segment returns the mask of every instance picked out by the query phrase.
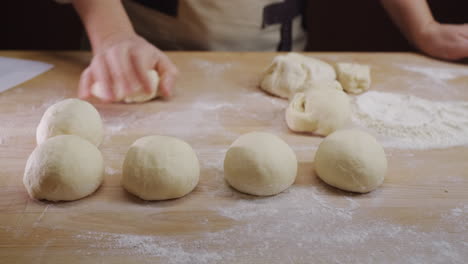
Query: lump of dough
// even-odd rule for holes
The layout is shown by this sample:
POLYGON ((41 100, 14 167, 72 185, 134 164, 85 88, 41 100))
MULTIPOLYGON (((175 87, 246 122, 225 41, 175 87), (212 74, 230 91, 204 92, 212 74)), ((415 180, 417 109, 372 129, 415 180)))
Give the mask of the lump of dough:
POLYGON ((341 84, 336 80, 317 80, 319 81, 315 81, 307 82, 300 90, 300 92, 306 92, 310 90, 317 89, 333 89, 341 91, 343 91, 343 88, 341 84))
POLYGON ((241 136, 231 145, 226 154, 224 162, 224 173, 226 181, 234 188, 241 192, 254 195, 263 196, 275 195, 283 191, 293 184, 295 180, 297 172, 297 160, 295 154, 288 144, 278 137, 269 133, 257 132, 253 132, 241 136))
POLYGON ((104 168, 102 155, 95 145, 75 135, 60 135, 47 140, 36 148, 28 158, 23 179, 23 182, 30 196, 35 199, 43 199, 51 201, 68 201, 80 199, 93 193, 101 184, 103 177, 104 168))
POLYGON ((59 135, 77 135, 89 141, 98 147, 103 140, 103 126, 101 118, 95 107, 88 102, 77 99, 66 99, 51 106, 46 110, 36 130, 36 136, 37 144, 41 144, 47 139, 59 135))
POLYGON ((307 91, 306 93, 299 93, 295 94, 288 107, 286 110, 286 123, 291 130, 297 132, 305 132, 314 133, 320 135, 327 135, 345 126, 350 121, 350 102, 347 94, 340 90, 320 88, 307 91))
POLYGON ((330 135, 324 139, 317 150, 314 162, 315 169, 319 177, 325 182, 330 185, 343 190, 362 193, 370 192, 382 184, 387 170, 387 161, 386 156, 382 147, 372 136, 364 132, 353 129, 348 130, 340 130, 330 135))
POLYGON ((332 81, 336 79, 336 73, 332 66, 320 60, 295 53, 289 53, 286 55, 280 55, 274 58, 272 63, 265 72, 259 87, 267 92, 280 97, 287 98, 298 92, 304 91, 302 90, 309 85, 307 84, 314 81, 332 81))
POLYGON ((356 64, 350 63, 337 63, 335 67, 336 69, 338 80, 342 85, 345 91, 351 93, 358 94, 363 92, 369 89, 371 84, 370 67, 367 65, 356 64))
POLYGON ((183 141, 173 137, 161 136, 148 136, 139 139, 132 144, 126 155, 123 167, 122 186, 129 192, 139 197, 144 200, 162 200, 178 198, 184 196, 192 191, 198 183, 200 171, 198 158, 190 145, 183 141))
MULTIPOLYGON (((143 89, 143 87, 139 87, 134 90, 138 91, 131 95, 124 98, 122 95, 116 95, 117 101, 121 101, 127 103, 140 103, 152 100, 158 96, 159 77, 158 73, 154 70, 149 70, 147 74, 150 79, 151 83, 151 89, 152 87, 151 93, 146 93, 143 89)), ((93 84, 91 90, 91 94, 95 97, 99 99, 106 99, 105 91, 102 86, 99 82, 93 84)))

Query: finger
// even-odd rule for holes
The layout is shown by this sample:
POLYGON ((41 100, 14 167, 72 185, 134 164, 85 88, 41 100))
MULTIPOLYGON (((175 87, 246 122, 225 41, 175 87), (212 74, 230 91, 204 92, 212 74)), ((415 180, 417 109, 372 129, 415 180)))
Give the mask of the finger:
POLYGON ((108 63, 114 90, 114 94, 118 100, 123 99, 119 97, 121 97, 129 95, 133 93, 135 86, 137 89, 138 82, 135 77, 128 62, 128 49, 110 51, 106 56, 106 58, 108 63))
POLYGON ((153 69, 155 66, 158 59, 159 53, 155 53, 154 51, 148 52, 149 56, 139 51, 135 51, 131 53, 130 59, 132 67, 137 77, 139 82, 146 93, 151 93, 153 89, 152 85, 151 80, 148 75, 148 70, 153 69))
POLYGON ((96 82, 99 82, 102 86, 104 93, 104 101, 109 102, 111 102, 115 100, 115 98, 112 87, 113 83, 110 74, 109 67, 106 62, 102 57, 93 60, 93 62, 91 66, 92 68, 93 76, 96 82))
POLYGON ((81 75, 79 83, 78 93, 78 97, 82 99, 86 99, 90 97, 91 95, 91 87, 93 83, 93 78, 89 67, 85 69, 81 75))
POLYGON ((466 39, 460 43, 460 46, 458 48, 457 55, 458 59, 468 58, 468 36, 467 39, 466 39))
POLYGON ((164 54, 162 54, 159 59, 156 65, 156 68, 161 77, 160 78, 160 82, 159 87, 163 96, 167 97, 171 96, 172 90, 174 89, 176 80, 179 73, 178 69, 177 68, 168 57, 164 54))
POLYGON ((468 57, 468 34, 467 36, 459 35, 456 41, 454 41, 450 47, 450 51, 451 57, 448 59, 456 60, 466 58, 468 57))

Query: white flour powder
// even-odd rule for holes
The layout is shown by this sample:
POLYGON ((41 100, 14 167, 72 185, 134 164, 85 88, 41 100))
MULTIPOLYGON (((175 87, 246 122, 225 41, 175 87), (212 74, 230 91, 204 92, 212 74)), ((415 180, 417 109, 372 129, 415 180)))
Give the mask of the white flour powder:
POLYGON ((388 147, 392 147, 412 149, 443 148, 468 144, 468 102, 456 102, 452 101, 438 102, 427 100, 409 95, 397 94, 372 91, 357 97, 353 106, 353 121, 361 126, 366 127, 379 136, 385 137, 382 143, 388 147))
POLYGON ((193 61, 192 59, 192 64, 202 70, 203 70, 206 76, 214 77, 218 76, 226 71, 232 67, 232 63, 217 63, 209 61, 198 59, 194 59, 193 61))
MULTIPOLYGON (((442 211, 443 218, 429 231, 410 224, 396 224, 390 219, 377 213, 367 217, 361 212, 362 208, 360 196, 342 196, 326 195, 327 190, 319 186, 294 186, 285 192, 269 198, 256 198, 234 192, 227 188, 222 187, 224 197, 232 197, 231 202, 221 198, 219 204, 204 210, 204 217, 191 219, 191 224, 200 226, 200 230, 177 234, 165 235, 148 232, 148 234, 132 234, 86 231, 80 231, 73 237, 86 247, 80 249, 80 255, 85 251, 104 256, 115 254, 131 256, 145 256, 146 261, 140 263, 154 263, 156 256, 161 262, 170 264, 201 263, 276 263, 280 261, 284 263, 348 263, 352 262, 367 263, 462 263, 467 256, 466 247, 466 231, 461 227, 466 220, 466 209, 460 208, 442 211), (224 228, 205 230, 206 226, 215 226, 221 223, 220 218, 227 224, 224 228), (369 251, 372 245, 393 245, 369 251)), ((387 195, 383 190, 374 197, 368 197, 371 201, 387 195)), ((373 207, 366 210, 381 212, 377 204, 373 207)), ((186 214, 201 215, 195 210, 186 214)), ((163 207, 166 211, 171 212, 171 207, 163 207)))
POLYGON ((408 71, 419 73, 428 77, 432 79, 437 80, 443 81, 455 79, 459 77, 468 75, 468 69, 451 68, 441 67, 431 67, 421 66, 409 65, 403 64, 405 65, 398 65, 399 67, 408 71))

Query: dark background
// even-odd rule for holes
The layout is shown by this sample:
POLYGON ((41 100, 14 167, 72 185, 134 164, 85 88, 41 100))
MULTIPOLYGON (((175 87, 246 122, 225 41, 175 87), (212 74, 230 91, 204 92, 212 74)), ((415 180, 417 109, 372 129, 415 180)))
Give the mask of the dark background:
MULTIPOLYGON (((310 38, 306 50, 317 51, 410 51, 414 50, 393 24, 380 4, 379 0, 309 0, 307 11, 307 24, 310 38)), ((78 17, 71 5, 60 5, 51 0, 10 0, 2 2, 0 9, 0 49, 45 50, 62 50, 79 49, 83 31, 82 26, 78 17)), ((438 21, 449 23, 468 23, 468 0, 429 0, 434 15, 438 21)))

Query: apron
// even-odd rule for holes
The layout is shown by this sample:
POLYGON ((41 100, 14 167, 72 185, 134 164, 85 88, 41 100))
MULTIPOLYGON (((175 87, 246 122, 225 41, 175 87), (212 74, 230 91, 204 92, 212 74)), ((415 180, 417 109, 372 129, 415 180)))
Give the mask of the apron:
POLYGON ((302 14, 305 13, 305 0, 172 0, 168 1, 154 0, 124 0, 123 3, 137 33, 162 50, 203 50, 226 51, 302 51, 305 47, 306 39, 302 14))

